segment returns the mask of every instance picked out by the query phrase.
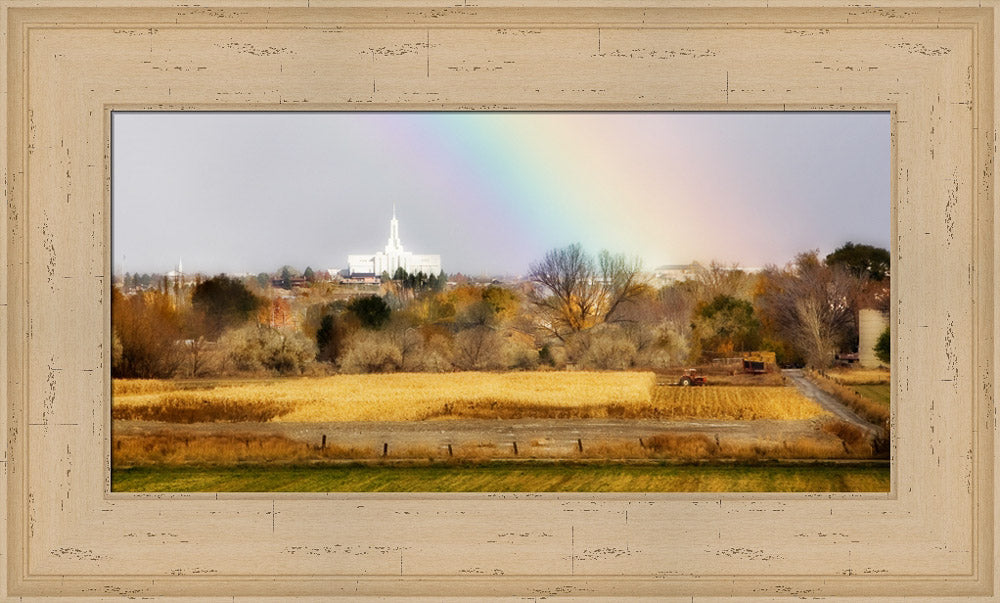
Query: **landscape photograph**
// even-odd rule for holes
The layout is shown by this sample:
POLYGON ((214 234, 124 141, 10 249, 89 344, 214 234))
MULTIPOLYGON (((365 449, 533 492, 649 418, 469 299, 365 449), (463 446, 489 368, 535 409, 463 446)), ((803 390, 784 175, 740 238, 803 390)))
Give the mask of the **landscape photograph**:
POLYGON ((891 460, 891 266, 890 115, 883 112, 115 112, 111 134, 110 445, 111 490, 122 492, 889 492, 891 460))

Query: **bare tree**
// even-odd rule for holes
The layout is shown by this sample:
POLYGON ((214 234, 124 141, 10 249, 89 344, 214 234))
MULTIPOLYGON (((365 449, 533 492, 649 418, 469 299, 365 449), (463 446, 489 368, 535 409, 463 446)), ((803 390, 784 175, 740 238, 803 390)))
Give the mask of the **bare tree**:
POLYGON ((642 275, 642 262, 637 258, 628 259, 622 254, 612 254, 606 250, 602 250, 598 257, 598 265, 600 273, 600 294, 599 313, 601 317, 601 322, 620 322, 626 319, 617 315, 622 306, 633 302, 645 293, 649 292, 648 279, 642 275))
POLYGON ((454 350, 454 362, 457 367, 463 370, 495 370, 503 367, 503 361, 502 357, 503 345, 502 337, 493 329, 487 326, 476 326, 459 332, 455 337, 454 350))
POLYGON ((740 299, 749 299, 753 281, 753 275, 749 274, 740 268, 738 263, 726 264, 713 260, 707 267, 696 263, 694 281, 699 285, 699 296, 702 301, 709 301, 723 295, 740 299))
POLYGON ((148 291, 126 296, 117 287, 112 289, 111 311, 112 325, 119 347, 112 369, 113 376, 124 378, 168 378, 174 375, 183 362, 183 351, 179 343, 182 331, 180 315, 170 294, 157 291, 148 291))
POLYGON ((814 251, 798 255, 793 263, 784 269, 769 267, 764 271, 762 287, 757 302, 765 323, 803 355, 810 366, 824 368, 831 364, 839 347, 851 338, 856 327, 852 301, 864 285, 862 281, 840 267, 829 267, 818 258, 818 252, 814 251))
POLYGON ((539 309, 539 326, 562 340, 569 334, 582 331, 605 322, 614 322, 616 311, 645 292, 647 285, 641 271, 641 262, 602 251, 597 262, 577 243, 567 247, 549 251, 540 262, 531 265, 529 276, 535 287, 529 296, 530 301, 539 309))

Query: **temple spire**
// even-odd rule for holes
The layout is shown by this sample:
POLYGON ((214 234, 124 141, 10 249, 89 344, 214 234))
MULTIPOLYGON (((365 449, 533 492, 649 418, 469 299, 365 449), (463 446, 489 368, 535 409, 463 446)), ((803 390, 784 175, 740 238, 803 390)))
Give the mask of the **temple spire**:
POLYGON ((393 204, 393 214, 390 223, 390 235, 386 247, 386 253, 390 253, 392 250, 400 254, 403 250, 399 237, 398 228, 398 221, 395 212, 395 204, 393 204))

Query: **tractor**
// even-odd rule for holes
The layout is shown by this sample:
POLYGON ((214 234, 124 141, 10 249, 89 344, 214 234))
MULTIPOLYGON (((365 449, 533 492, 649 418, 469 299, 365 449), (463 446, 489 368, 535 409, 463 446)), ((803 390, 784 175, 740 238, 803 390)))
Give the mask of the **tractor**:
POLYGON ((697 369, 690 368, 692 369, 686 369, 680 378, 677 384, 681 386, 701 386, 706 385, 706 377, 697 374, 697 369))

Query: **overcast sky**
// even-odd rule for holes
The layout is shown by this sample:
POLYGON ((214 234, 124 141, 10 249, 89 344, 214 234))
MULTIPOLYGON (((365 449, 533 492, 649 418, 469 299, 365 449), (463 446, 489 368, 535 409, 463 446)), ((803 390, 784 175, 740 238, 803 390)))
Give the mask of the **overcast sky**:
POLYGON ((594 253, 603 248, 642 258, 647 267, 716 259, 749 267, 787 263, 799 252, 816 248, 825 254, 847 241, 889 247, 889 113, 309 113, 117 113, 113 114, 112 159, 113 262, 116 272, 167 272, 182 258, 185 272, 230 273, 273 271, 286 264, 317 269, 346 268, 347 254, 376 252, 385 246, 394 203, 405 250, 440 255, 444 271, 472 274, 522 274, 548 250, 578 241, 594 253))

